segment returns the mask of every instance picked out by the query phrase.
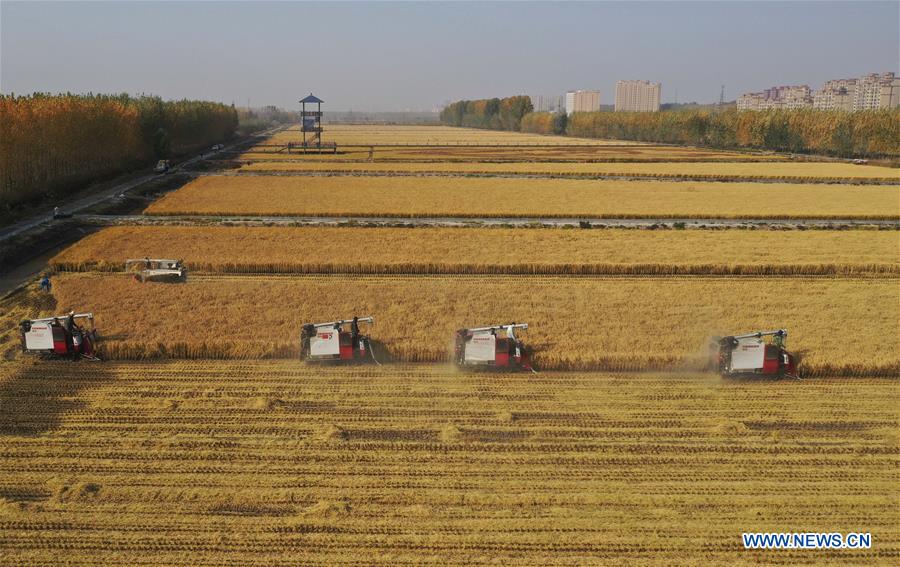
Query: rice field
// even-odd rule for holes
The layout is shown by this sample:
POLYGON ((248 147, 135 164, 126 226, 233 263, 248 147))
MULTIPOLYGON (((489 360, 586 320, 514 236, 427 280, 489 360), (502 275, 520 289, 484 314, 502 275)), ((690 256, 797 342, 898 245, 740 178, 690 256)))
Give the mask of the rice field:
POLYGON ((849 180, 881 180, 900 184, 900 168, 855 165, 842 163, 786 162, 730 162, 726 163, 706 162, 600 163, 570 163, 564 162, 546 163, 524 162, 492 163, 469 163, 447 162, 426 163, 354 162, 330 163, 319 161, 286 160, 276 161, 262 155, 247 157, 253 161, 242 164, 239 171, 246 172, 343 172, 364 173, 368 172, 405 174, 412 173, 572 176, 623 176, 707 178, 713 179, 734 178, 776 180, 832 181, 849 180))
POLYGON ((897 450, 899 419, 897 380, 832 378, 812 381, 735 382, 702 375, 547 373, 529 376, 455 373, 440 366, 418 365, 349 370, 306 367, 295 361, 257 362, 207 361, 154 363, 0 366, 0 554, 4 563, 28 565, 259 564, 388 565, 759 564, 890 564, 900 552, 897 450), (743 551, 741 531, 797 531, 869 531, 873 548, 855 551, 743 551))
POLYGON ((900 234, 896 231, 847 231, 827 230, 805 231, 721 231, 695 230, 680 232, 625 229, 586 230, 477 228, 223 227, 195 227, 122 226, 106 228, 79 241, 49 260, 54 269, 72 271, 122 271, 125 258, 170 257, 184 260, 192 273, 299 273, 540 274, 677 274, 754 275, 900 274, 900 234))
POLYGON ((369 162, 489 163, 496 162, 551 162, 556 163, 579 162, 654 162, 663 161, 686 162, 706 161, 723 162, 748 161, 778 161, 784 158, 751 154, 729 153, 667 146, 601 145, 550 145, 546 144, 516 145, 484 145, 472 146, 458 145, 436 146, 339 146, 336 153, 307 153, 269 144, 250 148, 238 156, 243 160, 280 160, 322 162, 364 161, 369 162))
POLYGON ((381 346, 383 359, 410 362, 447 361, 455 329, 510 321, 529 322, 528 341, 535 349, 535 364, 544 369, 639 370, 706 367, 709 336, 772 328, 789 327, 791 348, 802 353, 804 375, 895 375, 900 369, 896 330, 900 312, 897 280, 880 278, 761 278, 510 276, 204 276, 189 277, 186 284, 139 284, 127 275, 68 274, 55 278, 53 293, 56 311, 78 310, 95 312, 103 340, 103 352, 111 358, 128 359, 152 357, 221 358, 298 357, 300 325, 305 321, 327 321, 356 314, 376 316, 376 325, 370 334, 381 346))
POLYGON ((499 178, 346 176, 316 177, 203 176, 154 202, 144 211, 148 214, 167 215, 357 216, 402 217, 515 217, 654 218, 753 218, 786 219, 822 218, 900 219, 900 186, 860 186, 654 181, 631 181, 499 178))
MULTIPOLYGON (((897 230, 693 230, 173 226, 113 226, 89 235, 51 258, 53 293, 41 293, 33 282, 0 300, 0 565, 219 565, 292 564, 351 565, 603 565, 893 564, 900 553, 900 437, 899 234, 897 230), (802 380, 724 379, 707 370, 710 336, 783 327, 789 329, 788 349, 799 357, 802 380), (537 375, 458 372, 448 364, 453 333, 460 326, 527 321, 537 375), (106 363, 45 362, 19 354, 18 322, 71 310, 94 311, 106 363), (380 366, 333 368, 299 361, 300 325, 355 315, 375 315, 370 333, 380 366), (855 551, 744 551, 741 532, 872 532, 872 549, 855 551), (186 284, 137 283, 121 269, 126 257, 182 257, 191 271, 186 284)), ((260 175, 204 175, 146 207, 146 214, 413 217, 855 218, 900 220, 899 170, 846 164, 783 162, 780 157, 428 126, 327 126, 325 141, 375 147, 369 164, 340 161, 368 158, 368 148, 338 157, 248 153, 243 170, 260 175), (529 176, 606 175, 714 176, 731 182, 525 178, 529 176), (473 148, 466 145, 553 144, 544 148, 473 148), (649 160, 656 163, 565 163, 566 160, 649 160), (273 175, 278 172, 342 172, 356 175, 273 175), (758 183, 759 176, 803 183, 758 183), (893 185, 862 185, 884 175, 893 185)), ((300 135, 286 130, 268 142, 282 144, 300 135)))
MULTIPOLYGON (((458 128, 439 125, 352 125, 323 123, 327 133, 322 139, 344 146, 394 145, 399 144, 411 145, 494 144, 516 144, 589 145, 640 145, 639 142, 587 139, 562 136, 548 136, 516 132, 509 132, 467 128, 458 128)), ((267 140, 270 144, 283 144, 303 138, 298 125, 274 134, 267 140)))

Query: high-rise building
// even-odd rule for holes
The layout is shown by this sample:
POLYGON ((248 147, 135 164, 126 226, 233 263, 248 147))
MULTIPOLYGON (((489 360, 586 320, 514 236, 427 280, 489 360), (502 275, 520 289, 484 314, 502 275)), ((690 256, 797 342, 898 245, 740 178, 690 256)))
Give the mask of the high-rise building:
POLYGON ((869 110, 881 108, 890 108, 898 105, 900 94, 900 83, 892 71, 888 73, 865 75, 857 80, 853 110, 869 110))
POLYGON ((600 110, 600 92, 596 90, 578 90, 576 91, 568 91, 566 94, 565 105, 566 113, 570 115, 574 112, 592 112, 600 110))
POLYGON ((661 84, 640 80, 630 80, 616 82, 615 109, 616 112, 626 111, 633 112, 658 112, 660 107, 661 84))
POLYGON ((857 79, 838 79, 828 81, 823 84, 822 88, 815 92, 813 99, 813 108, 820 110, 837 110, 852 111, 854 104, 857 83, 857 79))

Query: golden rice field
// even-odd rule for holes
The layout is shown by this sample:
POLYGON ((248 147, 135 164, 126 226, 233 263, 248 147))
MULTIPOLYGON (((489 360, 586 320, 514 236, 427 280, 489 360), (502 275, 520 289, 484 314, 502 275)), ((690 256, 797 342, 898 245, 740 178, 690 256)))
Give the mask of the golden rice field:
POLYGON ((804 375, 896 375, 900 370, 900 350, 896 349, 900 299, 896 278, 768 278, 508 276, 193 276, 184 284, 139 284, 126 275, 65 274, 54 279, 55 311, 93 311, 103 337, 102 350, 113 359, 164 356, 195 358, 242 358, 295 357, 299 351, 298 335, 302 322, 327 321, 359 315, 373 315, 377 320, 371 336, 384 347, 383 358, 411 362, 447 360, 454 331, 459 328, 513 321, 531 324, 527 336, 539 368, 621 370, 705 368, 709 336, 773 328, 789 327, 791 348, 802 354, 804 375))
POLYGON ((654 181, 632 181, 508 178, 345 176, 302 177, 230 176, 202 176, 151 204, 144 213, 166 215, 190 214, 207 215, 339 216, 420 217, 437 216, 466 217, 709 218, 753 218, 786 219, 821 218, 900 219, 900 186, 865 186, 654 181))
POLYGON ((300 362, 204 362, 0 365, 0 556, 7 565, 264 564, 381 565, 620 565, 891 564, 900 552, 897 380, 878 379, 825 379, 810 381, 724 381, 710 375, 543 373, 536 375, 457 374, 444 367, 415 365, 347 370, 305 367, 300 362), (740 543, 742 531, 871 531, 872 549, 831 551, 744 551, 740 543))
MULTIPOLYGON (((622 565, 895 564, 900 554, 900 285, 900 232, 893 230, 632 230, 618 229, 118 226, 93 233, 53 257, 53 293, 29 284, 0 299, 0 565, 622 565), (711 336, 784 327, 789 330, 788 349, 799 357, 802 380, 724 379, 706 370, 711 336), (456 328, 511 321, 530 323, 522 336, 534 352, 537 375, 457 372, 447 361, 456 328), (93 311, 106 363, 42 361, 19 354, 19 321, 66 311, 93 311), (373 349, 384 366, 323 367, 298 360, 301 323, 373 314, 373 349), (871 550, 744 551, 740 533, 749 532, 872 532, 871 550), (126 257, 181 257, 191 270, 186 284, 138 283, 120 269, 126 257)), ((368 157, 368 150, 333 157, 246 153, 241 159, 283 159, 244 165, 243 171, 403 172, 406 176, 228 175, 200 177, 148 206, 146 214, 429 217, 843 218, 900 220, 900 185, 862 185, 862 177, 898 179, 898 170, 833 163, 738 163, 767 156, 609 142, 428 126, 327 126, 325 141, 375 147, 371 163, 340 163, 368 157), (747 177, 739 182, 524 178, 523 174, 747 177), (465 144, 556 144, 546 148, 476 149, 465 144), (512 174, 506 177, 414 176, 415 172, 512 174), (655 163, 562 163, 564 159, 659 160, 655 163), (815 180, 860 180, 858 185, 815 184, 815 180), (761 176, 805 183, 757 183, 761 176), (486 159, 511 163, 453 163, 486 159)), ((299 139, 295 129, 273 135, 270 144, 299 139)))
POLYGON ((376 273, 645 274, 795 275, 836 274, 900 275, 900 234, 896 231, 857 231, 693 230, 680 232, 619 229, 593 230, 477 228, 409 228, 117 226, 101 230, 68 247, 49 261, 54 269, 73 271, 97 270, 122 271, 125 258, 170 257, 184 260, 192 273, 376 273))
MULTIPOLYGON (((484 144, 542 144, 565 145, 640 145, 640 142, 589 139, 564 136, 549 136, 516 132, 497 131, 471 128, 460 128, 438 125, 361 125, 323 124, 325 129, 322 140, 336 143, 340 146, 361 146, 402 144, 413 145, 484 144)), ((269 143, 282 144, 303 139, 298 125, 273 134, 268 140, 269 143)))
POLYGON ((740 163, 692 162, 620 163, 537 163, 529 162, 507 163, 460 163, 450 162, 428 163, 390 163, 380 162, 352 163, 328 163, 315 161, 269 161, 266 158, 241 165, 240 171, 257 172, 311 171, 316 172, 441 173, 531 175, 548 175, 647 176, 703 178, 729 178, 803 180, 879 180, 900 183, 900 169, 875 166, 861 166, 841 163, 777 162, 770 163, 756 162, 740 163))

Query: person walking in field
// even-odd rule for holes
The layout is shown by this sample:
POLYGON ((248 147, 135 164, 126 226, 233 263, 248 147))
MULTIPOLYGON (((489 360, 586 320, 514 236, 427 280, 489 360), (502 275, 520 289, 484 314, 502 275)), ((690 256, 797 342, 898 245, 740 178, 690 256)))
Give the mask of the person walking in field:
POLYGON ((46 274, 44 274, 40 281, 39 285, 41 290, 47 293, 51 292, 52 285, 49 276, 46 274))

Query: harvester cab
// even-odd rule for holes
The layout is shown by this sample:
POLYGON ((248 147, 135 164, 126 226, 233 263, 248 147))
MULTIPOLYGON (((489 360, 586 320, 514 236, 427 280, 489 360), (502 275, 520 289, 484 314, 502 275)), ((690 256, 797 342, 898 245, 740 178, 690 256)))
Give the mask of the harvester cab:
POLYGON ((360 323, 374 324, 374 317, 368 316, 323 323, 304 324, 301 331, 301 357, 308 361, 342 362, 344 363, 377 362, 372 351, 369 336, 360 333, 360 323))
POLYGON ((788 332, 784 329, 769 331, 764 331, 735 336, 729 336, 718 339, 718 354, 717 361, 719 373, 723 376, 757 375, 766 376, 782 376, 797 377, 797 371, 795 357, 786 350, 785 346, 788 332), (766 338, 770 339, 767 343, 766 338))
POLYGON ((459 329, 456 333, 455 342, 455 361, 458 366, 465 367, 487 367, 500 370, 520 370, 525 371, 532 370, 530 352, 521 340, 515 334, 516 330, 527 330, 529 325, 525 323, 517 324, 511 324, 459 329))
POLYGON ((23 352, 37 354, 50 358, 70 358, 74 360, 82 358, 90 360, 100 360, 96 350, 97 333, 94 324, 94 318, 93 313, 84 313, 76 314, 72 312, 66 315, 32 320, 24 320, 20 324, 22 346, 23 352), (89 325, 87 329, 83 326, 78 324, 78 320, 86 320, 89 325))
POLYGON ((132 259, 126 260, 125 267, 126 271, 134 271, 134 278, 142 283, 149 281, 174 282, 178 281, 183 282, 187 280, 187 270, 184 265, 182 260, 166 259, 157 259, 146 258, 142 259, 132 259))

